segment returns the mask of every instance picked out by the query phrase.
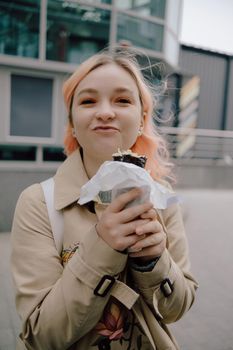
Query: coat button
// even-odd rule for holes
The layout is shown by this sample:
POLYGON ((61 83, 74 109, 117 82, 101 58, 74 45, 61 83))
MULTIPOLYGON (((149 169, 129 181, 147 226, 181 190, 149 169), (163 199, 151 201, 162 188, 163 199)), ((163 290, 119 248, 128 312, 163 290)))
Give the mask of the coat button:
POLYGON ((101 350, 110 350, 111 348, 110 344, 110 340, 108 339, 103 339, 103 341, 102 339, 98 345, 98 349, 101 350))

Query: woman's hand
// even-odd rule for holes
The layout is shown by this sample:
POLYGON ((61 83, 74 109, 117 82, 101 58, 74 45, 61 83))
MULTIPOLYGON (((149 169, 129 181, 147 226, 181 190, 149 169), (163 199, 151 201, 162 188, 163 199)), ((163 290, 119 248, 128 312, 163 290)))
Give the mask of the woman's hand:
POLYGON ((143 233, 140 233, 140 227, 146 232, 152 228, 145 226, 151 223, 151 218, 148 214, 152 208, 152 203, 148 202, 138 205, 137 205, 124 209, 128 203, 140 196, 142 190, 136 188, 118 196, 105 210, 96 226, 97 233, 109 246, 118 251, 123 251, 134 245, 145 237, 143 233))
POLYGON ((129 256, 135 258, 140 258, 145 262, 153 259, 157 257, 161 256, 166 247, 166 235, 161 225, 157 219, 156 213, 154 209, 151 209, 141 215, 141 219, 149 219, 149 222, 136 228, 136 234, 139 236, 144 237, 137 242, 128 249, 129 256))

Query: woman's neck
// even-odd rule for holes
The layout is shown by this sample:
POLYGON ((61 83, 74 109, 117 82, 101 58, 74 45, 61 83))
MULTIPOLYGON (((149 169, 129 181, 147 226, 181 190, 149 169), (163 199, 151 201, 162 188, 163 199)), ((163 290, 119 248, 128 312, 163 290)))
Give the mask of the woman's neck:
POLYGON ((95 158, 90 157, 86 155, 83 155, 83 161, 84 167, 86 171, 88 178, 91 179, 97 172, 99 168, 103 163, 105 160, 94 157, 95 158))

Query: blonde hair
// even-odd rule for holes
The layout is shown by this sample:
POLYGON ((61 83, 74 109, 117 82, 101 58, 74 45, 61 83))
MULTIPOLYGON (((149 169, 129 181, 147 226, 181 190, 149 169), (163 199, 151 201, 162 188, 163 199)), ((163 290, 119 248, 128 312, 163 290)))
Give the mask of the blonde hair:
POLYGON ((78 140, 72 136, 72 116, 71 112, 74 92, 79 83, 93 70, 101 66, 112 63, 116 64, 126 70, 133 78, 138 88, 144 120, 143 134, 137 138, 136 142, 131 148, 132 151, 139 154, 143 154, 147 156, 146 169, 150 170, 151 175, 155 180, 172 179, 171 169, 172 165, 169 161, 169 153, 167 147, 166 142, 162 136, 158 134, 153 124, 154 97, 151 89, 142 74, 139 66, 135 58, 128 55, 124 52, 115 51, 113 52, 104 52, 93 56, 82 63, 78 68, 64 84, 63 87, 63 93, 64 99, 69 115, 69 119, 64 138, 65 153, 69 155, 79 147, 78 140))

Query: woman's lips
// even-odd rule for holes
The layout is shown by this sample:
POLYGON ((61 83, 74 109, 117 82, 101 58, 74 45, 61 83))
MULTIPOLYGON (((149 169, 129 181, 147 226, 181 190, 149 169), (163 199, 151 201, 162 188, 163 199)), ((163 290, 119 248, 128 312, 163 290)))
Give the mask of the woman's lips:
POLYGON ((111 126, 98 126, 92 129, 95 130, 93 131, 105 133, 118 132, 119 130, 118 128, 111 126))

